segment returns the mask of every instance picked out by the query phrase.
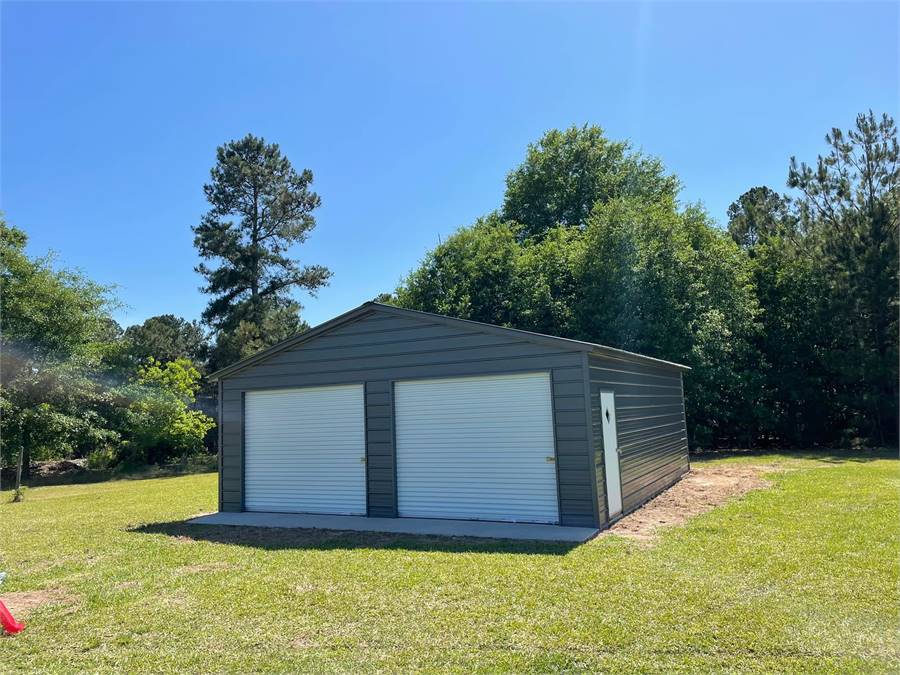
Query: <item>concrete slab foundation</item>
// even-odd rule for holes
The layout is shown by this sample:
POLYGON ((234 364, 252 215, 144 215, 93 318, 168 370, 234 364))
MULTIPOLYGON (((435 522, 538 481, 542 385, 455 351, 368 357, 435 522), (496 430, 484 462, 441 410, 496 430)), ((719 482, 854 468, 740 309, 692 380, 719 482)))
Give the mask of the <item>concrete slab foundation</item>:
POLYGON ((504 539, 574 542, 584 542, 597 535, 598 529, 585 527, 570 527, 542 524, 411 518, 372 518, 360 516, 249 512, 220 512, 191 519, 187 523, 201 525, 218 525, 287 528, 300 528, 342 530, 462 537, 475 537, 504 539))

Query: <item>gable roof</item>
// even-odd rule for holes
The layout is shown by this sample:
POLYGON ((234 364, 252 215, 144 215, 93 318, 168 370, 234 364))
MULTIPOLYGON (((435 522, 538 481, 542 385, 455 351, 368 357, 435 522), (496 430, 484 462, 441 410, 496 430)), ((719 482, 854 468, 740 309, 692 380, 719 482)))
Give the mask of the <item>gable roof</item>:
POLYGON ((566 349, 610 356, 626 357, 658 365, 666 366, 682 370, 691 370, 688 366, 594 343, 499 326, 471 320, 454 318, 438 314, 402 308, 373 301, 369 301, 313 328, 276 344, 217 371, 208 376, 211 381, 217 381, 262 361, 280 352, 302 344, 340 326, 351 322, 373 313, 380 313, 415 319, 422 319, 457 327, 464 327, 490 334, 514 334, 536 344, 550 345, 566 349))

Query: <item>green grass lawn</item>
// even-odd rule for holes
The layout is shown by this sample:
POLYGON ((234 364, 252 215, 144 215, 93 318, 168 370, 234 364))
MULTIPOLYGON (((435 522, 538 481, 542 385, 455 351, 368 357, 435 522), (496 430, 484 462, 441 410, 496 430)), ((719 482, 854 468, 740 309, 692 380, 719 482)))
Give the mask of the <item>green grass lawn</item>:
POLYGON ((900 517, 900 462, 885 458, 857 461, 789 458, 776 455, 714 461, 782 462, 787 469, 772 474, 773 485, 667 531, 652 548, 610 535, 581 546, 337 533, 241 530, 180 525, 182 518, 215 509, 215 474, 30 489, 24 503, 9 504, 10 492, 0 495, 0 569, 11 574, 0 592, 54 590, 62 601, 32 610, 22 635, 0 639, 0 663, 5 673, 27 670, 82 671, 110 670, 221 671, 277 670, 506 671, 600 670, 626 672, 769 671, 846 673, 895 671, 898 664, 900 517))

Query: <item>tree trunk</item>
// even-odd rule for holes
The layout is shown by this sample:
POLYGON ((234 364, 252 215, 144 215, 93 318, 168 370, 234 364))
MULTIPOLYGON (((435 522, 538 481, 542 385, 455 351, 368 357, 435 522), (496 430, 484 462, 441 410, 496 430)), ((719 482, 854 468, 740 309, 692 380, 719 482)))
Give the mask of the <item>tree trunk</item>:
POLYGON ((16 473, 15 489, 14 494, 14 501, 21 501, 21 484, 23 472, 23 466, 26 460, 25 446, 29 441, 29 437, 27 421, 24 432, 22 435, 22 440, 19 449, 16 473))

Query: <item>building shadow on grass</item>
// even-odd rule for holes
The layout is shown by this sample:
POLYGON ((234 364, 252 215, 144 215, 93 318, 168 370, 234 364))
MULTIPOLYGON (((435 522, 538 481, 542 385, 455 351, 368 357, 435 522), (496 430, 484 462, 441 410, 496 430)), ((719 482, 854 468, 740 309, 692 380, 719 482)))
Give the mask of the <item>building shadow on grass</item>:
POLYGON ((863 463, 886 459, 900 459, 900 451, 896 448, 868 448, 852 449, 830 448, 806 448, 802 449, 730 449, 695 451, 691 451, 691 459, 699 459, 750 458, 764 456, 779 455, 789 459, 798 459, 813 460, 833 464, 840 464, 848 462, 863 463))
POLYGON ((351 550, 366 549, 429 552, 540 555, 564 555, 582 544, 575 542, 558 542, 447 536, 299 528, 282 528, 224 525, 198 525, 183 520, 147 524, 128 529, 139 534, 166 535, 181 542, 202 541, 274 551, 297 549, 308 550, 351 550))

